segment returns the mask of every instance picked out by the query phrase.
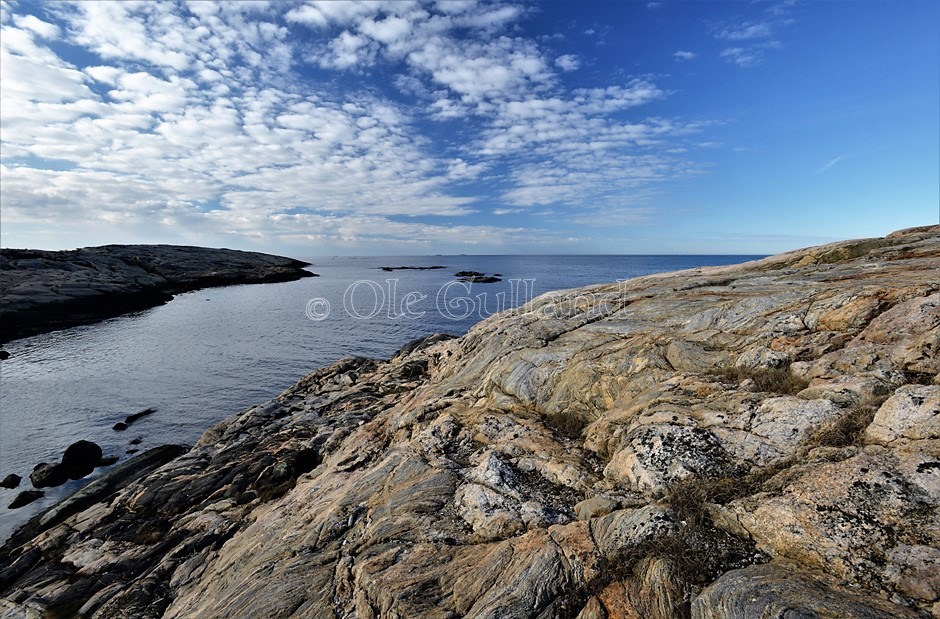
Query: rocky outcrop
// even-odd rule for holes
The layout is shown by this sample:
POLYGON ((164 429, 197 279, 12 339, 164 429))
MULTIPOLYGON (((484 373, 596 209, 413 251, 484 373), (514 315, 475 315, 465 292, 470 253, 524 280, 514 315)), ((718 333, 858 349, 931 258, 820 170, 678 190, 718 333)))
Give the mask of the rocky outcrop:
POLYGON ((303 269, 307 263, 287 258, 252 252, 167 245, 110 245, 66 251, 0 249, 0 338, 2 342, 144 309, 165 303, 175 294, 207 287, 249 283, 284 282, 315 275, 303 269))
POLYGON ((312 373, 273 401, 249 409, 208 430, 193 449, 121 486, 107 489, 17 535, 0 552, 0 609, 12 616, 172 617, 581 617, 940 617, 940 440, 937 423, 940 413, 940 226, 903 231, 881 239, 839 243, 736 266, 690 270, 541 296, 520 308, 492 316, 460 338, 433 337, 409 344, 390 361, 350 358, 312 373))

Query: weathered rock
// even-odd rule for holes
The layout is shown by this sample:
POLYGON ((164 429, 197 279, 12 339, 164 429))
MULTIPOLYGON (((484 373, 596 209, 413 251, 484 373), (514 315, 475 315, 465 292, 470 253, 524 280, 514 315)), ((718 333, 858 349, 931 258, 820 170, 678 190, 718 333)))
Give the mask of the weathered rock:
POLYGON ((14 474, 8 474, 0 483, 0 487, 10 489, 17 488, 22 478, 18 475, 14 474))
POLYGON ((587 520, 609 514, 617 508, 617 502, 607 497, 598 496, 586 499, 576 504, 574 510, 579 520, 587 520))
POLYGON ((17 509, 30 503, 40 498, 46 494, 42 491, 34 490, 21 491, 8 506, 8 509, 17 509))
POLYGON ((870 426, 866 429, 865 436, 867 441, 884 445, 896 442, 929 439, 940 439, 940 386, 929 386, 912 385, 899 388, 880 408, 870 426))
POLYGON ((66 251, 0 249, 0 341, 6 341, 135 311, 165 303, 175 294, 202 288, 246 283, 285 282, 316 275, 303 269, 307 263, 287 258, 252 252, 167 245, 110 245, 66 251))
POLYGON ((940 441, 936 432, 937 298, 940 292, 940 227, 802 250, 743 265, 701 269, 543 295, 522 307, 492 316, 458 339, 436 335, 408 344, 388 362, 351 357, 310 374, 280 396, 210 428, 191 451, 156 464, 127 483, 99 487, 41 515, 0 550, 0 606, 6 614, 113 617, 650 617, 849 616, 923 616, 936 610, 940 593, 940 441))
POLYGON ((940 598, 940 580, 928 575, 940 573, 940 474, 940 441, 919 441, 892 449, 871 449, 837 462, 807 465, 795 468, 781 493, 775 496, 757 495, 731 503, 729 507, 735 519, 755 541, 758 547, 770 555, 881 593, 886 599, 901 594, 916 604, 928 606, 940 598))
POLYGON ((919 614, 861 593, 843 588, 833 581, 785 567, 773 565, 759 565, 728 572, 707 588, 693 601, 691 614, 694 619, 712 619, 773 617, 833 619, 888 619, 917 618, 919 614))
POLYGON ((74 443, 67 448, 63 455, 61 465, 65 470, 67 476, 71 479, 79 479, 86 476, 91 473, 100 462, 102 457, 102 450, 96 443, 84 440, 81 440, 74 443))
POLYGON ((30 476, 30 480, 34 487, 38 488, 59 486, 65 483, 69 479, 67 469, 59 463, 40 463, 35 466, 30 476))

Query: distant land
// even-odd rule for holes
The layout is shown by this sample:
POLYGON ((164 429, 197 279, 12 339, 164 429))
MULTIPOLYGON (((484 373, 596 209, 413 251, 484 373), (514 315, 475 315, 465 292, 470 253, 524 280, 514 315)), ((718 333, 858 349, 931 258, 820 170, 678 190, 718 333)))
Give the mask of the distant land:
POLYGON ((164 304, 175 294, 203 288, 239 284, 284 282, 317 275, 304 269, 309 263, 290 258, 246 251, 167 245, 108 245, 65 251, 51 251, 24 249, 0 249, 0 343, 28 336, 95 321, 164 304))

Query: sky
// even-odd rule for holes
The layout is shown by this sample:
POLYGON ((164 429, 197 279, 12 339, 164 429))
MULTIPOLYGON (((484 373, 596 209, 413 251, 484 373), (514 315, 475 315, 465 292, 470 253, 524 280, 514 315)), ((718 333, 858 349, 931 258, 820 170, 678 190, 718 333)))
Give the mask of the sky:
POLYGON ((767 254, 848 238, 875 236, 940 220, 940 1, 612 2, 577 1, 299 2, 35 2, 0 0, 0 246, 62 249, 110 243, 173 243, 244 249, 291 255, 559 254, 767 254))

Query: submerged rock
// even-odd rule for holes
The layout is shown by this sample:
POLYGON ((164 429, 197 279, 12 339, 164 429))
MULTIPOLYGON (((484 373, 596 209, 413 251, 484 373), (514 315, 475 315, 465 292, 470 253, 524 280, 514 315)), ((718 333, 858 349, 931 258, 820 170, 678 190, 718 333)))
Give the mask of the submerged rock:
POLYGON ((315 371, 270 402, 254 406, 209 429, 192 449, 166 454, 123 483, 95 483, 37 518, 0 550, 0 608, 12 615, 123 617, 572 617, 589 618, 926 617, 940 607, 940 440, 936 426, 940 324, 940 226, 787 253, 744 265, 697 269, 540 296, 525 306, 487 318, 459 339, 433 335, 404 346, 389 362, 352 357, 315 371))
POLYGON ((28 490, 20 492, 8 506, 8 509, 17 509, 26 505, 44 496, 46 494, 42 491, 36 490, 28 490))

